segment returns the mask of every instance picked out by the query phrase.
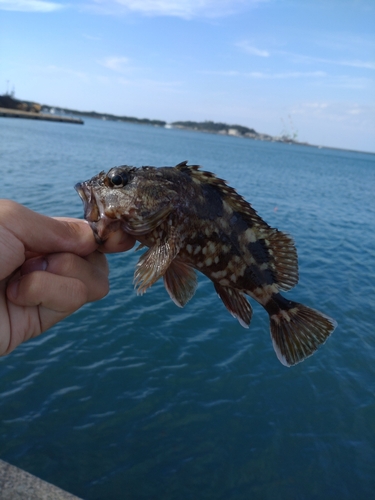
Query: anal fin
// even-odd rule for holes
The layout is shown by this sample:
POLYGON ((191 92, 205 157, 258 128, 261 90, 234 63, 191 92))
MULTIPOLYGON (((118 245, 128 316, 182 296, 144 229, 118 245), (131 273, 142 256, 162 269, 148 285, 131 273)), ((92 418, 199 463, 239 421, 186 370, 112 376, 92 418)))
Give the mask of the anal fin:
POLYGON ((193 268, 176 257, 172 262, 164 275, 164 284, 168 293, 175 304, 180 307, 184 307, 188 301, 192 298, 195 293, 197 285, 197 277, 193 268))
POLYGON ((244 328, 248 328, 250 324, 252 315, 252 309, 250 304, 246 298, 243 293, 236 289, 228 287, 224 287, 217 283, 214 283, 215 289, 225 306, 232 315, 237 318, 239 322, 244 328))

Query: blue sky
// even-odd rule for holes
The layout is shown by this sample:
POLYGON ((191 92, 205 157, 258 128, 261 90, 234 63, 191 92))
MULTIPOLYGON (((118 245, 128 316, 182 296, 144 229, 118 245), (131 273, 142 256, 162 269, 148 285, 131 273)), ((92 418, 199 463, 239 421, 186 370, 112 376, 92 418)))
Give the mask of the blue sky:
POLYGON ((64 107, 171 121, 180 120, 211 120, 247 126, 271 135, 296 134, 299 140, 321 145, 375 152, 375 0, 58 0, 0 0, 0 93, 14 89, 18 98, 64 107))

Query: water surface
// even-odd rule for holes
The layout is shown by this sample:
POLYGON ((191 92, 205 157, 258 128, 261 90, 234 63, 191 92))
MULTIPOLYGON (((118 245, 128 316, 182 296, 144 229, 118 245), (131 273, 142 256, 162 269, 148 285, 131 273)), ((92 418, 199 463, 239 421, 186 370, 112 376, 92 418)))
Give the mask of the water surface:
POLYGON ((82 203, 73 188, 75 183, 118 164, 169 166, 184 160, 200 164, 229 181, 253 206, 268 223, 294 236, 299 254, 300 284, 286 296, 327 313, 338 321, 338 328, 317 354, 289 370, 280 364, 272 350, 267 314, 256 302, 250 330, 245 330, 227 312, 208 280, 200 274, 197 294, 183 310, 176 308, 159 281, 141 298, 133 292, 132 275, 139 255, 132 252, 110 256, 111 290, 105 300, 88 305, 40 337, 25 344, 0 361, 0 457, 86 499, 282 499, 368 499, 375 487, 375 270, 375 155, 273 143, 147 126, 87 119, 84 126, 0 118, 1 197, 11 198, 47 215, 82 216, 82 203))

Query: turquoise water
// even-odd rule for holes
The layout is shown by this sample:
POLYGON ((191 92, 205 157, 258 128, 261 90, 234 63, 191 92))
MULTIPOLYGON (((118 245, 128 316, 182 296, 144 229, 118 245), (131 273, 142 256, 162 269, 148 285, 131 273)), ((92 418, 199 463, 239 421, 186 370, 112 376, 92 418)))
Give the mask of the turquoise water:
POLYGON ((74 184, 116 164, 170 166, 184 160, 201 165, 229 181, 254 207, 268 223, 294 236, 299 254, 300 284, 286 296, 316 308, 337 319, 338 327, 326 344, 312 357, 289 370, 280 364, 272 349, 266 312, 253 302, 254 314, 250 330, 245 330, 226 311, 208 280, 200 274, 198 291, 183 311, 174 305, 159 282, 141 298, 133 292, 132 275, 138 256, 134 251, 110 257, 111 292, 104 300, 87 306, 39 338, 25 344, 0 361, 0 457, 86 499, 292 499, 368 499, 375 488, 375 155, 255 141, 121 123, 86 119, 85 126, 0 118, 1 176, 0 197, 8 197, 48 215, 82 216, 82 203, 73 188, 74 184))

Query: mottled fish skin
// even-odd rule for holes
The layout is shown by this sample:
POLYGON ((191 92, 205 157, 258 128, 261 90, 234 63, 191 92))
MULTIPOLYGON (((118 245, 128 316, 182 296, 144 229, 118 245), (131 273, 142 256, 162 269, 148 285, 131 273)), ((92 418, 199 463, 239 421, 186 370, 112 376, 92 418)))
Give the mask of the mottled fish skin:
POLYGON ((336 326, 335 321, 324 315, 299 303, 287 300, 279 292, 290 290, 298 281, 298 265, 296 248, 291 237, 269 226, 241 196, 223 180, 197 166, 183 162, 173 167, 137 167, 123 166, 113 168, 107 173, 101 172, 91 179, 75 186, 84 203, 84 214, 92 229, 98 242, 103 242, 112 232, 121 228, 136 237, 139 242, 149 248, 140 258, 135 270, 134 281, 138 293, 142 294, 161 277, 171 298, 178 306, 183 307, 195 293, 197 281, 195 269, 201 272, 213 281, 216 291, 231 314, 246 328, 250 325, 252 310, 245 294, 259 302, 269 313, 272 343, 279 359, 286 366, 294 365, 314 353, 320 344, 324 343, 336 326))

